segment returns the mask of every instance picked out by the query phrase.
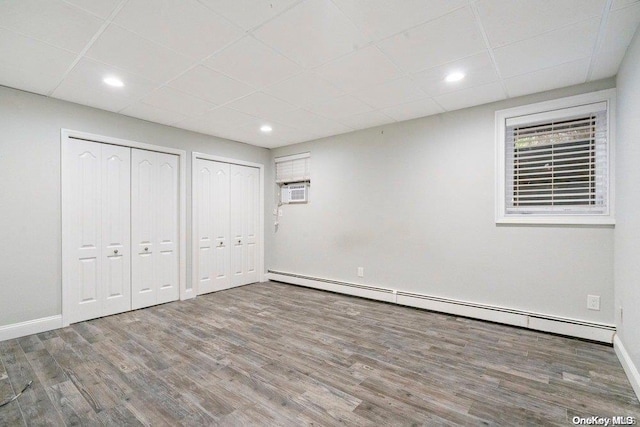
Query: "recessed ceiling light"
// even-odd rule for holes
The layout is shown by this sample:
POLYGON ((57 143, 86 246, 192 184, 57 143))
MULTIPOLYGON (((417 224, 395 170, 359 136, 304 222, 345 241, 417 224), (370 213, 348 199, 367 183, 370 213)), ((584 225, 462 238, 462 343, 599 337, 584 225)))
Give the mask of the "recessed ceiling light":
POLYGON ((264 125, 259 129, 264 133, 270 133, 272 131, 272 127, 268 125, 264 125))
POLYGON ((456 82, 462 80, 465 76, 465 74, 461 72, 453 72, 449 74, 448 74, 445 79, 446 82, 456 82))
POLYGON ((124 85, 123 81, 116 77, 111 76, 103 78, 103 82, 106 84, 115 87, 123 87, 124 85))

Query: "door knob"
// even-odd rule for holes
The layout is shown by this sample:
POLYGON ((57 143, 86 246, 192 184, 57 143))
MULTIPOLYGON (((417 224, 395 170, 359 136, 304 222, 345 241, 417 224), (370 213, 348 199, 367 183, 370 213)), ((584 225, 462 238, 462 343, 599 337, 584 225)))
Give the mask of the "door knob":
POLYGON ((220 241, 219 246, 223 246, 223 242, 221 242, 220 241))
POLYGON ((119 250, 118 252, 118 249, 115 249, 114 252, 114 254, 118 254, 119 250))
POLYGON ((147 247, 145 247, 144 250, 147 251, 150 249, 147 247))

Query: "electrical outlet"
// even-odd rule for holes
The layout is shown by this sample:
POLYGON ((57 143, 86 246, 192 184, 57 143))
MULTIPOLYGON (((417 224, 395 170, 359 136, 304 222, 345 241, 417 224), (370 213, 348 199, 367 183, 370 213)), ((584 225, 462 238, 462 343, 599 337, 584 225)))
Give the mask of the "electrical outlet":
POLYGON ((364 277, 364 268, 362 267, 358 267, 357 270, 357 276, 360 277, 364 277))
POLYGON ((599 311, 600 309, 600 296, 591 295, 587 295, 587 308, 590 310, 594 310, 599 311))

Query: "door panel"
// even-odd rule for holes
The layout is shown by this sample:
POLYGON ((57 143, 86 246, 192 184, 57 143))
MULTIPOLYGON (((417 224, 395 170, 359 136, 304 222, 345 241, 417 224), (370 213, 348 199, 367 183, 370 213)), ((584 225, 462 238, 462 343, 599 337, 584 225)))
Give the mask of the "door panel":
POLYGON ((102 225, 103 261, 103 276, 104 284, 103 291, 104 308, 103 315, 108 315, 131 310, 130 244, 130 161, 131 149, 124 147, 101 144, 102 154, 102 225))
POLYGON ((244 284, 244 274, 245 270, 244 266, 246 257, 246 243, 245 239, 246 235, 246 184, 242 166, 235 165, 231 165, 231 191, 230 208, 232 247, 231 268, 233 285, 240 285, 244 284))
POLYGON ((196 182, 192 184, 196 187, 193 191, 197 196, 198 204, 196 208, 196 236, 198 244, 197 260, 196 264, 197 268, 196 276, 198 280, 198 294, 213 292, 213 281, 211 275, 214 270, 213 265, 213 253, 212 246, 214 241, 213 236, 212 196, 213 174, 213 164, 197 158, 193 166, 196 170, 196 182))
POLYGON ((259 169, 248 167, 245 168, 246 184, 246 207, 246 248, 245 283, 253 283, 259 280, 257 263, 258 255, 259 214, 259 169))
POLYGON ((157 184, 155 194, 154 208, 157 218, 155 233, 156 244, 155 263, 158 274, 156 278, 157 296, 157 303, 163 303, 179 299, 178 244, 179 227, 178 206, 178 181, 179 177, 178 168, 178 156, 160 153, 156 153, 157 164, 155 180, 157 184))
POLYGON ((218 162, 211 162, 213 169, 213 182, 211 188, 211 206, 212 210, 209 215, 213 214, 212 219, 213 242, 214 246, 213 257, 213 262, 211 276, 213 279, 213 290, 219 290, 228 288, 231 283, 229 273, 230 252, 229 243, 229 164, 218 162))
POLYGON ((64 252, 65 278, 70 302, 69 317, 73 322, 101 316, 103 302, 100 300, 102 255, 101 216, 101 146, 86 141, 72 140, 63 146, 64 165, 62 181, 63 189, 63 210, 67 242, 64 252))
POLYGON ((233 280, 233 285, 242 285, 258 281, 257 264, 257 237, 259 226, 258 221, 259 183, 259 169, 247 166, 231 165, 232 187, 231 201, 232 233, 234 244, 234 251, 232 264, 233 280))

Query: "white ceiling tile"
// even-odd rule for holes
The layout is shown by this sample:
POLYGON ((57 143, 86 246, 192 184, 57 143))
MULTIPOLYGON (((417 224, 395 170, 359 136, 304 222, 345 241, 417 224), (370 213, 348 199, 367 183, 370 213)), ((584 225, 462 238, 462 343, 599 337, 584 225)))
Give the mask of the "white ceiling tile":
POLYGON ((542 70, 527 74, 507 79, 504 82, 510 97, 518 96, 560 88, 577 84, 584 83, 585 81, 590 62, 589 58, 583 59, 542 70))
POLYGON ((640 2, 627 3, 623 2, 618 4, 618 6, 626 5, 627 7, 610 12, 600 45, 594 57, 590 79, 593 80, 610 77, 616 75, 626 52, 626 50, 634 35, 640 23, 640 2))
POLYGON ((386 115, 398 121, 403 121, 432 115, 444 112, 444 110, 432 99, 426 98, 421 100, 415 101, 383 109, 382 112, 386 115))
POLYGON ((635 33, 640 23, 640 1, 631 6, 626 8, 610 12, 601 44, 599 47, 599 52, 610 50, 615 51, 627 48, 635 33))
POLYGON ((600 51, 593 59, 593 63, 590 78, 591 81, 615 76, 618 73, 619 67, 626 53, 626 48, 620 49, 600 51))
POLYGON ((494 54, 502 77, 506 78, 531 72, 551 67, 583 58, 588 57, 592 54, 599 26, 600 19, 591 19, 532 38, 508 45, 494 50, 494 54))
POLYGON ((417 83, 406 77, 403 77, 389 82, 374 86, 365 88, 353 93, 354 96, 371 106, 378 109, 384 108, 420 99, 425 98, 426 94, 419 88, 417 83))
POLYGON ((170 87, 166 86, 156 90, 141 100, 146 104, 170 111, 187 115, 188 116, 194 116, 202 114, 215 107, 215 104, 206 101, 179 91, 170 87))
POLYGON ((153 122, 170 125, 185 119, 187 117, 178 113, 169 111, 145 104, 141 102, 138 102, 118 112, 120 113, 129 116, 142 119, 153 122))
POLYGON ((395 66, 374 46, 369 46, 321 67, 315 70, 318 76, 347 92, 354 91, 364 87, 379 84, 393 79, 399 76, 399 72, 395 66))
POLYGON ((304 73, 294 76, 284 81, 265 89, 265 92, 298 106, 305 106, 314 103, 318 103, 344 94, 344 92, 327 82, 319 78, 312 72, 304 72, 304 73))
POLYGON ((103 33, 87 52, 86 56, 101 62, 113 65, 126 71, 138 74, 156 82, 164 82, 175 77, 190 67, 194 61, 182 55, 151 42, 127 30, 112 24, 103 33))
POLYGON ((54 89, 61 80, 67 70, 76 58, 75 54, 17 34, 13 32, 0 28, 0 85, 12 87, 41 94, 45 94, 54 89))
POLYGON ((594 17, 599 17, 602 13, 606 0, 543 0, 525 1, 503 0, 477 0, 478 12, 492 47, 498 47, 529 38, 594 17))
POLYGON ((395 120, 387 115, 380 111, 372 111, 347 117, 340 120, 344 124, 354 129, 363 129, 382 125, 390 123, 395 122, 395 120))
POLYGON ((235 24, 240 26, 246 30, 253 28, 268 20, 300 1, 301 0, 199 0, 205 5, 235 24))
POLYGON ((13 30, 19 33, 74 52, 79 52, 84 48, 105 21, 59 0, 6 0, 0 2, 0 27, 13 30))
POLYGON ((170 82, 169 86, 195 96, 209 101, 216 104, 222 104, 234 99, 244 96, 254 91, 250 86, 230 78, 220 73, 202 66, 198 66, 170 82))
POLYGON ((482 53, 427 70, 411 75, 414 79, 429 96, 434 96, 463 89, 469 87, 480 86, 500 79, 490 56, 486 51, 482 53), (465 79, 455 82, 446 82, 446 76, 454 72, 460 72, 465 74, 465 79))
POLYGON ((475 21, 474 15, 469 7, 466 7, 382 41, 378 45, 383 52, 405 71, 413 72, 431 68, 481 52, 486 49, 483 37, 475 21))
POLYGON ((616 10, 620 9, 640 3, 640 0, 613 0, 611 8, 611 10, 616 10))
POLYGON ((445 110, 449 111, 498 101, 506 98, 502 85, 498 82, 486 85, 470 88, 459 91, 441 95, 434 98, 445 110))
POLYGON ((54 92, 53 97, 111 111, 118 111, 134 102, 138 99, 152 92, 155 87, 153 83, 133 74, 124 72, 113 67, 87 59, 81 59, 54 92), (101 80, 107 76, 116 76, 124 82, 124 87, 116 88, 107 85, 101 80))
POLYGON ((225 134, 229 136, 226 136, 235 140, 269 148, 290 144, 293 142, 300 132, 287 126, 280 124, 273 124, 271 133, 267 133, 261 132, 259 123, 251 123, 232 130, 232 131, 225 134))
POLYGON ((303 109, 297 109, 297 110, 279 113, 271 115, 272 120, 295 129, 307 131, 312 135, 316 135, 349 132, 350 128, 335 121, 303 109))
POLYGON ((259 88, 276 83, 302 71, 301 67, 294 62, 276 52, 251 36, 247 36, 212 57, 205 62, 207 66, 253 86, 259 88))
POLYGON ((632 5, 623 9, 617 10, 610 13, 608 18, 604 41, 603 42, 603 48, 612 47, 618 48, 627 47, 637 30, 640 23, 640 0, 632 5))
POLYGON ((432 0, 427 4, 422 0, 404 0, 400 2, 392 0, 334 0, 337 6, 371 39, 378 40, 444 15, 462 6, 468 4, 468 0, 432 0))
POLYGON ((226 20, 195 0, 129 0, 125 7, 120 11, 114 20, 117 24, 148 39, 181 53, 197 59, 201 59, 221 49, 230 43, 242 37, 243 33, 241 29, 231 24, 226 20))
POLYGON ((240 99, 234 101, 226 105, 226 107, 248 114, 268 118, 272 114, 282 113, 296 109, 296 106, 292 105, 274 97, 261 92, 256 92, 240 99))
POLYGON ((63 0, 66 2, 100 17, 103 18, 108 18, 118 4, 120 4, 123 0, 63 0))
POLYGON ((373 110, 374 109, 353 96, 347 95, 320 104, 316 104, 308 107, 310 111, 325 117, 338 120, 338 119, 373 110))
POLYGON ((255 123, 257 118, 241 112, 223 107, 220 107, 215 109, 211 110, 200 116, 188 118, 176 124, 176 126, 198 132, 215 135, 221 135, 221 132, 227 132, 231 130, 250 123, 255 123))
POLYGON ((365 39, 347 17, 329 0, 308 0, 292 8, 256 30, 254 34, 258 39, 305 67, 314 67, 356 50, 365 44, 365 39))

